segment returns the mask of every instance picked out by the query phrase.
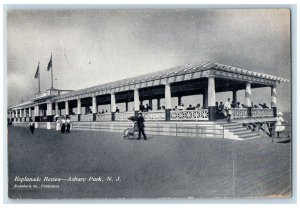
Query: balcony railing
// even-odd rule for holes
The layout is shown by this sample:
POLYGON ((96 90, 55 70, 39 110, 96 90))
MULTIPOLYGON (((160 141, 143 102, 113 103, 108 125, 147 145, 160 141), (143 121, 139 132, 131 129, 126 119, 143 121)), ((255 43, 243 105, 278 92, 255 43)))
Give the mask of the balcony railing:
POLYGON ((148 112, 143 112, 144 119, 147 121, 154 121, 159 120, 157 121, 164 120, 166 119, 165 115, 165 111, 152 111, 148 112))
POLYGON ((251 112, 253 118, 264 117, 273 117, 274 115, 273 109, 264 108, 262 109, 257 108, 253 108, 252 107, 251 112))
POLYGON ((78 120, 78 115, 76 114, 72 115, 70 115, 70 120, 73 122, 77 122, 78 120))
POLYGON ((199 110, 185 110, 171 111, 170 114, 170 120, 173 121, 192 121, 205 120, 209 120, 209 116, 208 109, 201 109, 199 110))
POLYGON ((136 114, 133 112, 124 112, 120 113, 115 113, 115 121, 127 121, 129 117, 133 116, 136 114))
POLYGON ((232 109, 232 113, 231 118, 234 119, 248 118, 249 117, 248 113, 248 109, 246 108, 234 108, 236 109, 232 109))
POLYGON ((93 120, 93 114, 83 114, 82 116, 81 114, 80 121, 92 122, 93 120))
POLYGON ((103 114, 96 114, 96 121, 111 121, 112 119, 112 114, 110 113, 105 113, 103 114))

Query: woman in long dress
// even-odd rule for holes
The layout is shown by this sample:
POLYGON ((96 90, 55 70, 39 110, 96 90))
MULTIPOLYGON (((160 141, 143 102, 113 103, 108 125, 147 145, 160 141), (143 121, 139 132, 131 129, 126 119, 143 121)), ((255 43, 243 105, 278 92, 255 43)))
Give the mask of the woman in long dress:
POLYGON ((61 119, 59 116, 56 121, 56 130, 59 131, 61 130, 61 119))
POLYGON ((70 131, 71 125, 71 121, 69 115, 66 120, 66 132, 69 133, 70 131))
POLYGON ((283 131, 284 131, 285 128, 286 127, 281 124, 284 122, 285 122, 283 118, 280 116, 283 116, 283 114, 284 113, 280 112, 276 114, 278 115, 277 116, 275 126, 275 132, 276 132, 278 137, 279 137, 279 133, 283 131))
POLYGON ((62 117, 61 122, 61 133, 65 133, 66 125, 65 126, 66 121, 64 117, 62 117))
POLYGON ((29 127, 32 134, 34 134, 35 125, 32 119, 30 117, 29 127))

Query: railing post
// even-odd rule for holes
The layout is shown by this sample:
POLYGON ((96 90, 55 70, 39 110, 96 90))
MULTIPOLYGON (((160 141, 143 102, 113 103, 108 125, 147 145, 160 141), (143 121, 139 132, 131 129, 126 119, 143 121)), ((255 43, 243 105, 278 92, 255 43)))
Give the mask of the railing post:
POLYGON ((111 121, 115 121, 115 112, 111 112, 111 121))
POLYGON ((166 121, 170 121, 170 113, 171 109, 165 109, 165 115, 166 121))
POLYGON ((82 120, 81 119, 81 114, 78 114, 78 121, 82 120))
POLYGON ((277 107, 272 107, 273 111, 273 116, 276 117, 277 117, 277 107))
POLYGON ((93 121, 96 121, 96 113, 91 114, 93 115, 93 121))
POLYGON ((216 119, 216 106, 209 106, 208 108, 209 120, 211 121, 215 121, 216 119))
POLYGON ((248 117, 252 117, 252 107, 247 107, 248 117))

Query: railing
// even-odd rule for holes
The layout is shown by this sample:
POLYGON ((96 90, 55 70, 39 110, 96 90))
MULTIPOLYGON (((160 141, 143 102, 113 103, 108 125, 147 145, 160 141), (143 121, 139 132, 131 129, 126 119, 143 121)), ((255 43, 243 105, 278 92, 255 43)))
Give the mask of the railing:
POLYGON ((80 120, 83 121, 92 122, 93 120, 93 114, 83 114, 82 116, 81 114, 80 120))
POLYGON ((133 112, 124 112, 120 113, 115 113, 115 121, 127 121, 129 117, 133 116, 136 114, 133 112))
POLYGON ((234 108, 236 109, 232 109, 232 113, 231 118, 234 119, 246 118, 250 117, 248 115, 248 110, 247 108, 243 108, 239 109, 240 108, 234 108))
POLYGON ((35 96, 37 98, 47 96, 47 93, 45 92, 41 93, 36 93, 35 96))
POLYGON ((202 109, 200 110, 183 110, 171 111, 170 114, 170 120, 175 121, 181 120, 185 121, 198 120, 208 120, 209 118, 209 116, 208 109, 202 109))
POLYGON ((110 113, 105 113, 103 114, 96 114, 96 121, 111 121, 112 119, 112 114, 110 113))
POLYGON ((75 122, 79 121, 78 120, 78 115, 76 114, 74 115, 70 115, 70 121, 75 122))
POLYGON ((151 121, 154 120, 152 121, 159 120, 163 120, 167 119, 165 117, 165 111, 153 111, 149 112, 143 112, 144 119, 147 121, 151 121))
POLYGON ((252 107, 251 112, 253 118, 264 117, 272 117, 274 116, 273 109, 264 108, 262 109, 253 108, 252 107))

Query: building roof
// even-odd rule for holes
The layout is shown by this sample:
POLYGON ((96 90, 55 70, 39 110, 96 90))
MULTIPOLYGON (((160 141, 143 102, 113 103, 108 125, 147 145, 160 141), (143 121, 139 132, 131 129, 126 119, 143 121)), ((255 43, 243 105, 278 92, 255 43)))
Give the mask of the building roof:
MULTIPOLYGON (((260 78, 275 81, 279 83, 282 82, 289 82, 289 80, 271 75, 240 68, 207 61, 200 61, 175 67, 142 75, 130 78, 120 80, 83 89, 73 91, 54 97, 54 100, 60 100, 66 98, 74 97, 86 94, 97 92, 104 90, 109 90, 115 88, 147 82, 150 81, 173 77, 180 75, 190 74, 195 72, 209 70, 207 69, 212 69, 220 71, 227 72, 260 78)), ((32 101, 30 101, 11 107, 16 109, 20 107, 28 107, 33 105, 35 103, 32 101)))
POLYGON ((99 91, 135 84, 159 79, 172 77, 178 75, 187 74, 198 71, 203 71, 209 69, 214 69, 223 71, 230 72, 267 79, 268 79, 280 82, 289 82, 289 80, 282 78, 270 75, 239 68, 211 62, 205 61, 199 61, 201 62, 196 62, 163 70, 150 73, 138 76, 117 81, 99 85, 92 87, 73 91, 57 97, 54 99, 61 99, 80 95, 88 93, 91 93, 99 91))
POLYGON ((19 109, 26 107, 24 108, 29 107, 34 105, 34 102, 32 101, 26 101, 28 102, 24 102, 20 104, 10 107, 16 109, 21 108, 19 109))

